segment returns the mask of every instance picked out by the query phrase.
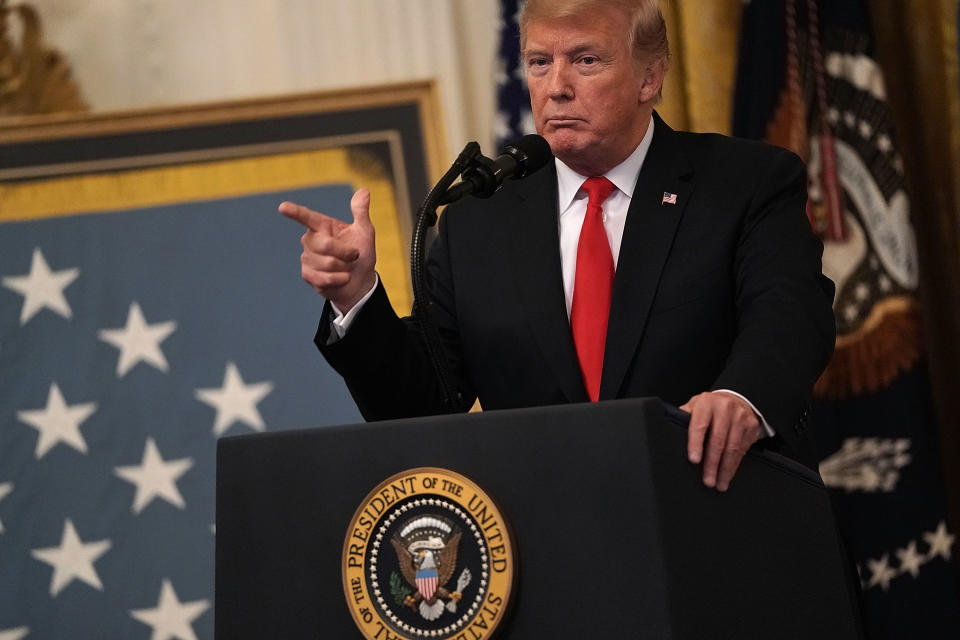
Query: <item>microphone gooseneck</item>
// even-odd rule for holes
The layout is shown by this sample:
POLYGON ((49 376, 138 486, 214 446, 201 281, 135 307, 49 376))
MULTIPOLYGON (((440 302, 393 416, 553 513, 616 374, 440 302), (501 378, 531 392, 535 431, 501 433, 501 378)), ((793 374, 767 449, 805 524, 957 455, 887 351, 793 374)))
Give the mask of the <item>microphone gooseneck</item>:
POLYGON ((553 156, 548 143, 539 135, 527 135, 515 144, 508 145, 497 159, 489 159, 481 154, 479 145, 475 142, 468 143, 452 165, 420 205, 411 243, 411 273, 414 292, 413 316, 420 326, 429 359, 435 372, 437 385, 445 412, 450 413, 467 409, 452 374, 438 329, 432 318, 432 301, 428 292, 424 265, 427 230, 437 222, 437 207, 456 201, 467 195, 487 198, 497 191, 507 177, 518 179, 525 177, 546 165, 553 156), (461 181, 453 185, 459 174, 461 181))

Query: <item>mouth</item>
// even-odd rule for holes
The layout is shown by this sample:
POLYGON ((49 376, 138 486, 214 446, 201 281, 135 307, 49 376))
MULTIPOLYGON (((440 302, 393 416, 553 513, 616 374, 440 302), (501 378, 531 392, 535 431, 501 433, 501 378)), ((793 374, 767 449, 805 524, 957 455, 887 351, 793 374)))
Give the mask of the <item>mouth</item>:
POLYGON ((546 124, 553 127, 570 127, 575 126, 583 121, 582 119, 564 116, 559 116, 555 117, 547 118, 546 124))

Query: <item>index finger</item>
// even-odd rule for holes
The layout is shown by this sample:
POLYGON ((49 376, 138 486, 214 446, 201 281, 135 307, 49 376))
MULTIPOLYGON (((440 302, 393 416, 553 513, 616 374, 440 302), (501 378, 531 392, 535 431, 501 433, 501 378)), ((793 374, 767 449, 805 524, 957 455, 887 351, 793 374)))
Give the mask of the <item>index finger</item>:
POLYGON ((314 231, 320 231, 329 230, 329 224, 331 219, 329 217, 292 202, 286 201, 279 205, 278 210, 284 216, 293 220, 314 231))

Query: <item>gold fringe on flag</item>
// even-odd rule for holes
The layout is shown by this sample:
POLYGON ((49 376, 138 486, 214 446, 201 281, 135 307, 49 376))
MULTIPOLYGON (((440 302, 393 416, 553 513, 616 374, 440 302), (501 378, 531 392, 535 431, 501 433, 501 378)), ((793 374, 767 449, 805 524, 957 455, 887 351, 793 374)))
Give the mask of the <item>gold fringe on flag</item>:
POLYGON ((918 362, 923 350, 922 322, 915 300, 907 296, 896 296, 883 299, 877 302, 866 319, 854 332, 838 336, 834 354, 828 366, 815 385, 814 395, 819 398, 836 400, 877 391, 890 384, 898 374, 908 370, 918 362))

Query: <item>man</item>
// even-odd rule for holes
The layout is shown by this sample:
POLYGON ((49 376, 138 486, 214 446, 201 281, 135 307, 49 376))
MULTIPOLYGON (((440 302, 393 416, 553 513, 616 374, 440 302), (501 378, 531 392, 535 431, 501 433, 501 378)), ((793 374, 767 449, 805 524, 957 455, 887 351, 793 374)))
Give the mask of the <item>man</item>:
MULTIPOLYGON (((805 169, 793 153, 757 143, 671 131, 654 112, 668 62, 666 30, 656 0, 528 0, 521 19, 521 41, 536 128, 557 156, 555 165, 505 187, 489 200, 466 200, 445 211, 428 261, 434 312, 465 410, 477 395, 486 410, 638 396, 658 396, 691 412, 687 454, 692 464, 703 462, 703 484, 725 491, 746 450, 758 440, 813 465, 812 445, 804 428, 807 398, 834 345, 833 286, 820 272, 821 247, 805 220, 805 169)), ((305 225, 302 277, 328 300, 315 342, 345 380, 366 419, 379 419, 440 412, 440 393, 414 324, 397 318, 376 278, 374 231, 369 220, 369 192, 360 189, 350 202, 355 223, 348 225, 288 202, 279 211, 305 225)))

